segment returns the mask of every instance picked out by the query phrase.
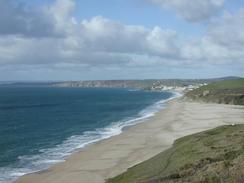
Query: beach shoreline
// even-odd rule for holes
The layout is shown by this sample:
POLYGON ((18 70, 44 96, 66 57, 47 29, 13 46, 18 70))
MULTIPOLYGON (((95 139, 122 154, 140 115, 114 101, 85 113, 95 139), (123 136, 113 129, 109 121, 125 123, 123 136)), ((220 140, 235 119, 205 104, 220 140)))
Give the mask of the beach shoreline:
POLYGON ((244 118, 243 107, 239 106, 200 103, 196 102, 189 102, 179 98, 167 102, 167 106, 145 122, 134 125, 129 127, 120 134, 89 145, 68 157, 65 162, 59 163, 46 170, 35 173, 25 175, 16 180, 15 183, 29 183, 33 182, 38 183, 60 183, 64 182, 77 183, 75 182, 84 183, 102 183, 107 179, 115 176, 123 172, 130 167, 146 160, 167 149, 172 145, 174 140, 183 136, 209 129, 220 125, 236 123, 243 123, 242 119, 244 118))
MULTIPOLYGON (((171 92, 131 91, 128 89, 121 89, 117 88, 113 89, 70 89, 55 88, 49 89, 43 89, 50 92, 44 92, 44 99, 30 97, 34 106, 26 105, 24 100, 19 100, 12 106, 24 106, 20 109, 7 110, 2 117, 6 116, 6 123, 8 114, 15 110, 23 110, 22 114, 16 115, 13 125, 18 130, 10 133, 6 133, 7 140, 2 139, 3 144, 7 142, 12 138, 16 139, 9 142, 6 147, 0 148, 1 154, 0 183, 9 183, 14 181, 24 175, 45 170, 57 163, 65 161, 70 155, 78 151, 88 145, 121 133, 129 126, 145 121, 161 109, 165 107, 165 102, 175 96, 175 92, 171 92), (48 100, 46 99, 59 93, 65 93, 67 98, 63 100, 63 96, 48 100), (50 103, 60 103, 54 106, 45 105, 50 103), (40 107, 36 106, 36 102, 43 103, 40 107), (26 128, 22 130, 21 129, 26 123, 26 128), (28 119, 23 122, 20 119, 28 119), (32 111, 30 116, 28 111, 32 111), (26 133, 21 132, 26 129, 26 133), (8 161, 7 165, 3 163, 8 161), (11 153, 7 152, 11 149, 11 153), (37 115, 41 117, 36 118, 37 115), (67 100, 71 95, 72 97, 67 100)), ((38 89, 34 87, 34 93, 42 92, 38 89)), ((1 128, 3 131, 8 128, 7 124, 1 128)), ((22 98, 15 90, 9 89, 22 98)), ((12 105, 6 103, 7 108, 12 105)), ((5 137, 5 131, 1 136, 5 137)))

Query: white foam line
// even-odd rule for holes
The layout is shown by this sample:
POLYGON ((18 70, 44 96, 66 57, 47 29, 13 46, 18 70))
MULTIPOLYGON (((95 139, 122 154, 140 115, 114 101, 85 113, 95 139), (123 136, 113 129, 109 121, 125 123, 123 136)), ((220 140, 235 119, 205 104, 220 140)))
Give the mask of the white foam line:
POLYGON ((165 103, 175 98, 181 97, 182 95, 176 92, 170 92, 174 95, 166 100, 161 100, 139 112, 138 117, 136 118, 128 118, 119 122, 113 123, 105 128, 97 129, 94 131, 86 131, 83 135, 71 136, 61 144, 55 147, 47 149, 41 149, 40 154, 36 155, 28 156, 24 156, 18 157, 22 165, 21 167, 29 167, 27 168, 6 168, 0 167, 0 171, 2 175, 0 175, 0 183, 9 183, 26 174, 32 173, 47 169, 52 165, 61 162, 65 161, 65 158, 78 150, 96 142, 113 137, 113 136, 121 134, 123 130, 123 128, 147 121, 150 117, 154 116, 156 112, 157 112, 165 107, 165 103))

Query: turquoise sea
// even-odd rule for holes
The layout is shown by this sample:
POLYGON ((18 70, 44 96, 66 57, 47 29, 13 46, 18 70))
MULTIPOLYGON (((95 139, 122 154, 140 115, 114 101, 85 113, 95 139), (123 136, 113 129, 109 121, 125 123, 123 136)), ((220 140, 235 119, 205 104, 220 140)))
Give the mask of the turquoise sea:
POLYGON ((94 89, 70 88, 40 87, 34 87, 16 86, 12 85, 10 86, 0 86, 0 183, 8 183, 25 174, 42 170, 47 168, 51 165, 65 160, 68 155, 89 144, 121 133, 124 127, 145 121, 152 116, 160 109, 164 107, 164 102, 170 98, 174 97, 174 93, 164 92, 153 92, 129 89, 112 89, 98 88, 94 89))

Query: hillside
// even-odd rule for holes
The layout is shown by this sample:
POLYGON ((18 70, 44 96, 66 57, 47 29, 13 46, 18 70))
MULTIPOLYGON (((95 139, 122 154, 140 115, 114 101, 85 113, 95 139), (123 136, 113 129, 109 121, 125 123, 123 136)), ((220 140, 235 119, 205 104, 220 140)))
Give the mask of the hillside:
POLYGON ((63 87, 73 87, 94 88, 99 87, 114 88, 132 88, 150 90, 161 89, 165 86, 183 87, 190 86, 190 85, 197 86, 204 83, 208 83, 225 80, 229 79, 230 80, 238 78, 236 77, 226 77, 222 78, 204 79, 156 79, 136 80, 103 80, 83 81, 76 81, 58 82, 53 84, 54 86, 63 87))
POLYGON ((24 82, 12 81, 0 82, 0 86, 10 86, 31 87, 69 87, 92 88, 128 88, 148 90, 154 90, 158 91, 165 90, 173 90, 179 88, 182 90, 186 90, 196 88, 204 84, 220 81, 237 79, 238 77, 231 76, 229 77, 216 78, 206 79, 155 79, 133 80, 98 80, 76 81, 44 81, 34 82, 28 81, 24 82))
POLYGON ((229 183, 244 183, 244 143, 243 139, 244 135, 244 125, 235 125, 233 126, 224 126, 178 139, 174 142, 173 147, 159 154, 152 158, 129 169, 124 173, 107 181, 107 183, 178 183, 197 182, 216 183, 220 182, 229 183))
POLYGON ((244 105, 244 79, 236 79, 232 80, 227 80, 211 83, 207 85, 194 90, 187 93, 186 96, 194 100, 201 100, 207 102, 221 103, 228 104, 244 105))

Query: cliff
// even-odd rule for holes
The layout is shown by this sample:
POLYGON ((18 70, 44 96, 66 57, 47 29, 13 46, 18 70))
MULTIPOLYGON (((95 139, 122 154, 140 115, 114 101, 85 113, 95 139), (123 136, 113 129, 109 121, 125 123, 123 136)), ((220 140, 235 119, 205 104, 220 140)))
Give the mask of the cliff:
POLYGON ((244 105, 244 79, 236 79, 234 80, 228 80, 211 83, 207 85, 194 90, 187 93, 186 96, 187 97, 193 100, 200 100, 206 102, 222 103, 227 104, 244 105))

